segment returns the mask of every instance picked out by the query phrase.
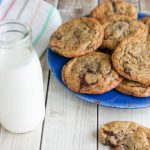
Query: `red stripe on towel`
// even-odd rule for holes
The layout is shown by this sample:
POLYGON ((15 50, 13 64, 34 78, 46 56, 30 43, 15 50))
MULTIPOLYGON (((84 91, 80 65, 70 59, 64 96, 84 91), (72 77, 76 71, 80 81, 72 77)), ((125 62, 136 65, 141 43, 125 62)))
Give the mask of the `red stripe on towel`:
POLYGON ((33 22, 38 13, 37 13, 42 3, 42 0, 40 0, 33 14, 29 24, 32 25, 33 22))
POLYGON ((5 13, 4 14, 2 18, 0 18, 0 21, 4 20, 12 8, 16 1, 17 0, 13 0, 12 2, 5 13))

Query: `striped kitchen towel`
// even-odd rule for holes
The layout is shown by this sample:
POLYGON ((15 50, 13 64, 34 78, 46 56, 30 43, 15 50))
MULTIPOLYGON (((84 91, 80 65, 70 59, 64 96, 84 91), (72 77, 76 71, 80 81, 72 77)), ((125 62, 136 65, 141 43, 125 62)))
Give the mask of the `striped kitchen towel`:
POLYGON ((41 56, 46 49, 48 45, 48 41, 50 36, 61 24, 62 23, 61 18, 57 9, 53 6, 49 4, 43 0, 0 0, 0 22, 6 19, 18 19, 26 23, 31 26, 32 30, 32 41, 33 45, 39 56, 41 56))

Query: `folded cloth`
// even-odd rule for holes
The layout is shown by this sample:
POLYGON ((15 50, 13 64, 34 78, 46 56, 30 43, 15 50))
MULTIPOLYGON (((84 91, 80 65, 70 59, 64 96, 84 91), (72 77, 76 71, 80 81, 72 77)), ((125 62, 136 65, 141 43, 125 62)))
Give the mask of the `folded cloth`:
POLYGON ((26 23, 31 26, 32 30, 32 40, 33 46, 40 57, 46 49, 48 45, 49 38, 54 31, 61 25, 62 21, 59 13, 57 9, 53 6, 49 4, 43 0, 0 0, 0 22, 7 19, 16 19, 20 20, 25 23, 26 23))

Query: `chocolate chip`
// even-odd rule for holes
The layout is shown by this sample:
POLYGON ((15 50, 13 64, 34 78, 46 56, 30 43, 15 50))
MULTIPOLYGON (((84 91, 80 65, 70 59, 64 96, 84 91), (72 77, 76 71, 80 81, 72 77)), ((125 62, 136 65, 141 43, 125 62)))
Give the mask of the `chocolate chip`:
POLYGON ((104 132, 107 136, 105 143, 107 145, 111 146, 113 148, 117 147, 118 145, 119 140, 120 141, 117 135, 112 132, 113 131, 107 131, 105 130, 104 132), (116 144, 112 143, 109 138, 109 137, 113 137, 116 141, 116 144))
MULTIPOLYGON (((80 74, 79 78, 80 78, 80 88, 87 87, 91 85, 93 85, 98 83, 98 80, 96 82, 90 84, 86 82, 86 80, 85 80, 85 75, 86 75, 86 73, 83 74, 80 74)), ((93 71, 91 70, 86 71, 89 73, 93 73, 93 71), (89 72, 88 72, 89 71, 89 72)))
POLYGON ((95 70, 94 72, 91 68, 91 66, 87 65, 85 65, 84 68, 87 72, 87 73, 91 73, 95 74, 95 70))
POLYGON ((114 133, 110 131, 106 131, 105 129, 104 133, 110 136, 114 136, 114 133))
POLYGON ((119 30, 122 30, 123 26, 124 25, 120 23, 118 26, 119 30))
POLYGON ((129 147, 127 145, 123 144, 122 143, 122 147, 126 150, 129 150, 129 147))
POLYGON ((90 68, 91 68, 91 66, 86 64, 84 67, 85 69, 90 68))
POLYGON ((87 73, 97 74, 95 73, 98 71, 100 64, 98 64, 98 67, 94 70, 92 70, 92 66, 86 65, 85 64, 84 69, 86 69, 87 73))
POLYGON ((90 73, 95 74, 95 72, 93 70, 89 69, 87 69, 87 72, 90 73))
POLYGON ((85 77, 87 73, 94 74, 96 74, 97 69, 96 71, 91 69, 93 68, 91 66, 87 64, 87 65, 84 66, 84 70, 82 71, 81 72, 79 77, 80 79, 80 88, 87 87, 94 84, 98 83, 98 79, 96 82, 90 84, 86 82, 85 77))
POLYGON ((112 5, 114 13, 115 12, 117 12, 117 9, 116 4, 113 0, 112 2, 112 5))
POLYGON ((117 146, 112 143, 108 140, 107 140, 105 144, 111 146, 112 148, 116 148, 117 146))
POLYGON ((57 40, 61 40, 62 36, 60 34, 56 34, 55 37, 57 40))
POLYGON ((131 75, 131 69, 126 67, 124 68, 124 72, 128 74, 129 75, 131 75))
POLYGON ((85 78, 85 74, 82 74, 79 76, 80 80, 80 88, 87 87, 90 85, 86 82, 85 78))
POLYGON ((80 37, 81 33, 80 29, 76 29, 74 32, 74 34, 76 37, 80 37))

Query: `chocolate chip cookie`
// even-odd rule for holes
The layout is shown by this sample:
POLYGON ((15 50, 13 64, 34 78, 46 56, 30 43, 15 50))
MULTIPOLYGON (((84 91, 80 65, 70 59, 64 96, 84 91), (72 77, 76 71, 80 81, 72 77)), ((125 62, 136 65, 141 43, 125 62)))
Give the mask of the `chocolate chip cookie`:
POLYGON ((105 124, 100 130, 99 133, 99 138, 101 143, 107 145, 108 145, 115 150, 150 150, 150 129, 149 129, 138 124, 133 122, 121 121, 116 121, 105 124))
POLYGON ((93 10, 92 11, 90 14, 91 17, 98 18, 107 18, 108 16, 116 14, 125 15, 133 19, 136 19, 137 17, 137 13, 136 9, 133 4, 126 2, 122 0, 107 0, 101 3, 93 10))
POLYGON ((116 71, 121 75, 126 78, 130 80, 136 81, 144 85, 149 86, 150 84, 150 39, 148 40, 137 38, 133 37, 135 38, 129 38, 124 40, 115 50, 112 55, 112 59, 113 65, 116 71))
POLYGON ((149 97, 150 95, 150 86, 146 86, 141 84, 137 82, 132 81, 125 79, 124 79, 122 83, 120 83, 118 87, 117 86, 116 90, 122 93, 127 95, 131 95, 137 97, 149 97))
POLYGON ((107 19, 99 19, 99 21, 103 27, 104 29, 104 38, 102 46, 103 48, 107 48, 111 50, 114 50, 120 43, 121 42, 126 38, 130 37, 131 36, 138 36, 140 35, 141 37, 144 36, 146 37, 148 33, 148 29, 146 28, 145 24, 144 24, 140 21, 136 20, 132 20, 128 17, 123 15, 115 15, 107 17, 107 19))
POLYGON ((92 52, 94 53, 87 54, 83 56, 75 58, 71 60, 65 65, 64 66, 62 70, 62 78, 67 87, 72 90, 78 93, 97 94, 101 94, 110 90, 116 87, 121 83, 122 79, 119 75, 113 68, 111 62, 111 57, 108 55, 103 53, 97 52, 92 52))
POLYGON ((64 24, 60 27, 58 29, 52 36, 50 39, 50 40, 49 44, 52 50, 53 51, 63 56, 70 58, 84 55, 84 54, 92 52, 96 50, 102 43, 104 32, 102 27, 98 21, 96 19, 88 17, 82 17, 84 18, 74 19, 64 24))

